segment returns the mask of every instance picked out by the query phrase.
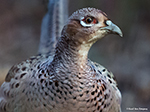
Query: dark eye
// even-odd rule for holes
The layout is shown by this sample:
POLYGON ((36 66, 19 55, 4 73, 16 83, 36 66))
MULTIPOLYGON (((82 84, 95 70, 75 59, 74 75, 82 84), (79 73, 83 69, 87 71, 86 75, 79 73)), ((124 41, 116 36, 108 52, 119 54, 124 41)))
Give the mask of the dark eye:
POLYGON ((85 17, 80 21, 80 23, 81 25, 85 27, 90 27, 98 23, 98 20, 96 18, 89 16, 85 17))
POLYGON ((93 18, 89 17, 88 16, 85 20, 86 23, 89 24, 93 22, 93 18))

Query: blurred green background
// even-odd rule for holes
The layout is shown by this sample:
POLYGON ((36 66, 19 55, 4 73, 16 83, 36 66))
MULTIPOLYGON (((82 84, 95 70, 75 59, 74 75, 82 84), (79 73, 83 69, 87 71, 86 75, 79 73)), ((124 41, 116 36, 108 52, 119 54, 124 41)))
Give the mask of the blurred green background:
MULTIPOLYGON (((98 41, 91 49, 89 55, 90 59, 97 62, 101 64, 113 72, 117 79, 119 88, 122 94, 122 108, 123 112, 131 112, 125 108, 131 107, 130 108, 134 107, 138 108, 140 107, 149 108, 148 112, 150 111, 150 0, 69 0, 69 15, 75 11, 80 8, 87 7, 94 7, 100 9, 105 12, 111 20, 121 28, 124 35, 123 39, 115 35, 110 35, 98 41)), ((4 78, 11 66, 21 61, 26 59, 31 56, 36 54, 38 49, 40 34, 41 21, 43 17, 47 10, 46 6, 47 0, 0 0, 0 84, 3 82, 4 78)))

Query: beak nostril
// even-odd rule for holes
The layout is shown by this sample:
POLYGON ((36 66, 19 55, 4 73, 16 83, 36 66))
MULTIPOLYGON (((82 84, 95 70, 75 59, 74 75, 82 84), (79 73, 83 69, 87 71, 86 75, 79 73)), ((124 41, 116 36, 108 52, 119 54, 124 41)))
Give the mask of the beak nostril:
POLYGON ((104 22, 106 26, 108 26, 112 25, 112 22, 109 20, 105 20, 104 22))

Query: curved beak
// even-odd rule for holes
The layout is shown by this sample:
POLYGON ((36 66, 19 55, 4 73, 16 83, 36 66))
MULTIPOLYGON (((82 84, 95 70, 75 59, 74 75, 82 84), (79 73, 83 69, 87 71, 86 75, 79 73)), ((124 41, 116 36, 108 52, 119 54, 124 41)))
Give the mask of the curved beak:
POLYGON ((106 30, 107 30, 111 33, 116 34, 122 37, 123 37, 123 34, 120 28, 109 20, 107 20, 106 23, 107 26, 105 27, 100 28, 106 30))

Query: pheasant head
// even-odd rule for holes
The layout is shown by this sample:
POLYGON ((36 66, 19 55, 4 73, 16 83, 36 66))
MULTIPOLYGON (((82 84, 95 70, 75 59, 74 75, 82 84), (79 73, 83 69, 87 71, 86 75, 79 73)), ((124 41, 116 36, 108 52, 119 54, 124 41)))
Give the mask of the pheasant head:
POLYGON ((65 40, 68 46, 67 45, 67 50, 72 47, 77 51, 79 55, 81 60, 82 60, 86 59, 88 52, 90 48, 95 42, 108 34, 117 34, 121 36, 122 38, 122 33, 120 29, 117 25, 113 24, 110 19, 108 19, 106 14, 100 10, 93 8, 83 8, 73 13, 70 17, 67 23, 64 27, 62 33, 62 35, 61 40, 65 40))
POLYGON ((112 33, 120 35, 122 38, 122 33, 119 27, 112 23, 110 19, 108 19, 106 14, 100 10, 93 8, 83 8, 73 13, 63 31, 63 34, 67 34, 68 39, 70 39, 81 44, 85 44, 92 43, 96 42, 97 40, 103 37, 108 34, 112 33))

